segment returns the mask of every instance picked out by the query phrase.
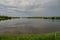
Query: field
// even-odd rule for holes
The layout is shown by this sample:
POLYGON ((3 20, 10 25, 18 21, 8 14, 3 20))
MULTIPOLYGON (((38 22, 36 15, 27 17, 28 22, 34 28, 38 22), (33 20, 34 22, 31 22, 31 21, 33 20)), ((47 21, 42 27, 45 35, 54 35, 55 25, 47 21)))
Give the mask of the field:
POLYGON ((0 40, 60 40, 60 32, 55 32, 57 33, 52 33, 40 34, 0 34, 0 40))

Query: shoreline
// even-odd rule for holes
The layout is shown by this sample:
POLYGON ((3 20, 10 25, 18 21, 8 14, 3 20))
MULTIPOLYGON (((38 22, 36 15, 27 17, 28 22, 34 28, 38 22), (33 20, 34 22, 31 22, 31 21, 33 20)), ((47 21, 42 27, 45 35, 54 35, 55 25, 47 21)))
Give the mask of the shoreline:
POLYGON ((21 18, 19 17, 14 17, 4 16, 0 16, 0 20, 5 20, 12 19, 21 18))
POLYGON ((28 19, 32 18, 35 19, 33 18, 39 19, 37 18, 42 19, 60 19, 60 16, 55 16, 57 17, 53 16, 49 17, 50 16, 46 17, 46 16, 41 17, 35 16, 37 17, 32 16, 24 17, 17 17, 5 16, 0 16, 0 20, 6 19, 10 19, 21 18, 28 18, 28 19))
POLYGON ((21 18, 25 18, 32 19, 30 18, 36 19, 34 18, 38 19, 36 18, 43 19, 60 19, 60 17, 23 17, 21 18))

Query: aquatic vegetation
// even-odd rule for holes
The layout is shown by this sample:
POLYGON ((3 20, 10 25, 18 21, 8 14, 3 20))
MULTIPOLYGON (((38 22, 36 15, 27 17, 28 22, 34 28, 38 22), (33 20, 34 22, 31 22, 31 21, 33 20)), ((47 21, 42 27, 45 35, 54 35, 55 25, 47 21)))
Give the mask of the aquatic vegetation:
POLYGON ((0 40, 60 40, 60 32, 55 32, 57 33, 52 33, 40 34, 1 34, 0 36, 0 40))

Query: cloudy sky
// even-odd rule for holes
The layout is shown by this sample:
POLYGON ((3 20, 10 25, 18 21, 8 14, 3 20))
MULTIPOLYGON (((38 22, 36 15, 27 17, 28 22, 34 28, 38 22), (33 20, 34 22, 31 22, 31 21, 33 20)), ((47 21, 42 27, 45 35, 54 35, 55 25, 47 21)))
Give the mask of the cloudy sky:
POLYGON ((60 0, 0 0, 0 15, 4 15, 15 16, 60 16, 60 0))

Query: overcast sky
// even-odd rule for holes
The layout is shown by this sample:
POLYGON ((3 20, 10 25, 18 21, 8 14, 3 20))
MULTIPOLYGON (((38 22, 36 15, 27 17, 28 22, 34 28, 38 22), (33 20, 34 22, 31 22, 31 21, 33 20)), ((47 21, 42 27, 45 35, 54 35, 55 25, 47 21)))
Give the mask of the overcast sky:
POLYGON ((60 16, 60 0, 0 0, 0 15, 4 15, 15 16, 60 16))

